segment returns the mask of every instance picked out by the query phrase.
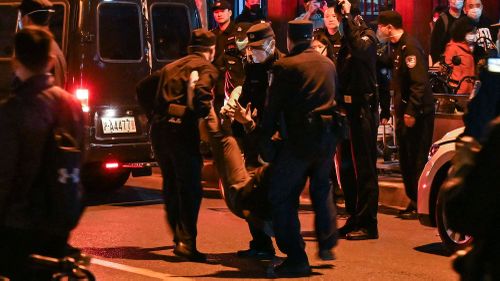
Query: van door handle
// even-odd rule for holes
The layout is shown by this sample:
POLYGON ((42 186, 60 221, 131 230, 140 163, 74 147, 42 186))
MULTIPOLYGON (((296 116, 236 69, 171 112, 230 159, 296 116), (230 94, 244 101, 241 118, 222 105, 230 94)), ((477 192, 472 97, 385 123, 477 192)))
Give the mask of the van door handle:
POLYGON ((82 31, 81 34, 81 42, 84 43, 89 43, 93 42, 95 38, 95 34, 91 34, 90 32, 86 32, 82 31))

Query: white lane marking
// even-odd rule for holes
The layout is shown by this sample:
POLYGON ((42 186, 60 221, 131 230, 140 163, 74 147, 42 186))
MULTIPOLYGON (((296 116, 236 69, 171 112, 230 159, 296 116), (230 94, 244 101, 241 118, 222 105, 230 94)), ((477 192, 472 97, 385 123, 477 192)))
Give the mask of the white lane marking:
POLYGON ((179 277, 164 273, 154 271, 147 269, 130 266, 99 259, 92 258, 90 263, 106 267, 137 274, 153 278, 157 278, 163 280, 177 280, 190 281, 194 279, 192 279, 183 277, 179 277))

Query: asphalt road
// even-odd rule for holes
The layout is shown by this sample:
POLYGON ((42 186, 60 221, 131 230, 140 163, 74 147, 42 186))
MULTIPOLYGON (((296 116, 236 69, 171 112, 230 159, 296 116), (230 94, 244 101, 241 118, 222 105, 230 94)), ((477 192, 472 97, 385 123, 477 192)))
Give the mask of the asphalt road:
MULTIPOLYGON (((150 177, 130 179, 126 187, 116 192, 90 195, 88 199, 88 207, 79 225, 72 234, 71 243, 93 257, 91 268, 99 281, 142 280, 240 280, 266 279, 265 270, 269 263, 240 259, 235 254, 236 250, 247 249, 250 237, 245 222, 229 212, 215 190, 206 189, 200 213, 198 227, 198 247, 200 251, 208 253, 209 261, 205 263, 192 263, 177 257, 172 253, 173 245, 172 236, 167 229, 160 191, 161 177, 156 174, 150 177)), ((403 221, 395 217, 395 210, 381 208, 379 215, 379 226, 380 236, 379 240, 359 241, 351 241, 341 240, 335 250, 338 259, 331 262, 319 261, 313 229, 313 214, 308 205, 304 205, 300 212, 302 232, 307 244, 306 248, 313 270, 313 276, 305 280, 459 280, 451 268, 451 258, 447 256, 443 250, 436 230, 422 226, 416 221, 403 221)), ((339 225, 344 224, 344 219, 339 216, 339 225)), ((278 256, 284 256, 278 252, 278 256)))

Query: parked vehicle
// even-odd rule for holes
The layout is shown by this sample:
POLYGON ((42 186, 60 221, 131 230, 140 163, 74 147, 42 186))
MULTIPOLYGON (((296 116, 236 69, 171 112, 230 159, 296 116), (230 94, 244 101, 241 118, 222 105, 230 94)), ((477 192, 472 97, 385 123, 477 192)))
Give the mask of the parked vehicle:
POLYGON ((472 242, 472 238, 454 231, 450 230, 447 224, 442 205, 438 199, 438 195, 441 187, 448 174, 451 164, 451 159, 456 155, 456 150, 455 146, 457 137, 464 131, 464 126, 451 131, 432 145, 429 154, 429 159, 419 179, 418 196, 418 206, 417 210, 420 223, 426 226, 437 227, 441 239, 447 249, 451 252, 467 247, 472 242))
MULTIPOLYGON (((94 189, 114 189, 123 185, 131 174, 135 176, 150 175, 154 160, 149 140, 149 128, 146 117, 139 107, 135 98, 135 86, 138 81, 155 70, 187 53, 187 47, 192 29, 201 27, 199 13, 194 0, 91 0, 87 1, 67 0, 53 0, 55 13, 52 18, 50 28, 67 59, 68 68, 66 89, 75 95, 81 101, 83 110, 86 114, 86 158, 81 177, 84 186, 94 189)), ((0 81, 0 97, 7 94, 12 76, 10 67, 13 45, 12 39, 17 27, 19 0, 0 0, 0 81)))

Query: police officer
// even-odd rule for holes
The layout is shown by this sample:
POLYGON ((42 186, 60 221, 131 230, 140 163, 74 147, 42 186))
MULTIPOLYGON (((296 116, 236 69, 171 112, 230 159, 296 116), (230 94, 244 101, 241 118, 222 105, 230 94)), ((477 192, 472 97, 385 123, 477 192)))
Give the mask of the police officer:
POLYGON ((434 106, 432 93, 429 83, 427 57, 419 43, 402 29, 402 18, 400 14, 394 11, 382 11, 378 18, 378 24, 377 35, 380 41, 390 41, 393 52, 393 71, 392 84, 394 91, 394 101, 396 124, 396 134, 399 147, 399 158, 401 170, 406 192, 412 203, 406 211, 400 215, 401 218, 416 219, 416 208, 418 185, 418 179, 427 161, 428 152, 431 144, 434 124, 434 106))
POLYGON ((335 144, 335 138, 331 123, 332 119, 331 111, 334 106, 336 71, 332 61, 310 48, 312 37, 312 22, 301 20, 289 21, 288 32, 288 43, 289 55, 277 61, 273 67, 273 75, 262 121, 261 148, 262 157, 270 163, 269 196, 272 208, 272 216, 277 244, 281 251, 288 256, 283 263, 269 269, 270 275, 279 277, 309 275, 311 271, 305 249, 305 244, 300 232, 300 225, 298 217, 299 197, 308 176, 310 179, 310 194, 315 214, 315 223, 320 259, 329 260, 334 258, 332 248, 337 244, 336 212, 329 183, 329 174, 332 167, 332 160, 335 144), (280 137, 274 137, 278 124, 280 125, 280 137), (272 139, 282 139, 276 144, 272 139))
POLYGON ((189 49, 189 55, 167 65, 161 70, 152 124, 151 137, 154 151, 162 172, 163 182, 163 193, 168 222, 174 236, 174 254, 195 261, 204 261, 207 257, 198 251, 196 243, 197 229, 197 221, 202 195, 201 177, 202 159, 199 149, 199 136, 198 119, 207 116, 211 108, 212 93, 217 77, 217 71, 211 63, 214 57, 216 40, 215 35, 207 30, 197 28, 193 31, 189 49), (188 91, 189 84, 194 88, 193 92, 188 91))
POLYGON ((350 178, 341 181, 346 201, 346 209, 349 215, 345 225, 339 229, 339 235, 350 240, 378 239, 377 217, 378 205, 378 180, 376 167, 377 151, 376 143, 378 124, 378 102, 376 78, 376 57, 377 39, 375 34, 365 23, 360 16, 352 17, 351 12, 351 5, 349 1, 340 1, 335 7, 336 16, 341 22, 344 33, 337 60, 340 88, 337 100, 347 114, 350 126, 350 143, 342 143, 342 158, 351 158, 353 164, 346 168, 342 162, 341 178, 350 178))
MULTIPOLYGON (((55 11, 52 9, 53 5, 49 0, 23 0, 18 8, 21 15, 21 23, 23 27, 28 26, 37 26, 48 29, 50 22, 50 20, 55 11)), ((54 75, 54 84, 65 89, 67 77, 67 65, 65 57, 63 53, 55 40, 52 39, 51 52, 55 59, 54 67, 51 71, 54 75)))
POLYGON ((236 43, 236 35, 238 28, 236 24, 231 20, 232 14, 232 7, 230 3, 225 0, 216 0, 212 7, 214 18, 218 26, 212 30, 216 37, 216 49, 214 63, 219 72, 219 78, 216 85, 215 92, 214 107, 217 113, 223 105, 225 100, 230 95, 231 91, 226 88, 227 84, 231 83, 236 86, 242 84, 244 77, 241 77, 244 72, 241 59, 237 56, 231 56, 232 52, 238 50, 236 43), (235 82, 234 78, 240 81, 239 82, 235 82), (233 79, 225 79, 231 77, 233 79))
MULTIPOLYGON (((258 156, 258 148, 257 144, 260 133, 258 128, 262 116, 266 95, 269 85, 271 74, 271 67, 282 55, 275 46, 275 35, 269 23, 259 23, 252 26, 247 32, 248 42, 246 50, 249 62, 245 64, 245 70, 246 76, 241 95, 237 102, 233 106, 229 104, 225 106, 230 107, 228 111, 236 121, 233 125, 233 132, 235 137, 239 138, 245 157, 245 166, 251 172, 264 165, 258 156)), ((269 259, 273 257, 275 253, 271 238, 261 230, 249 222, 249 226, 252 237, 250 244, 250 249, 242 251, 238 251, 238 256, 259 259, 269 259)))

